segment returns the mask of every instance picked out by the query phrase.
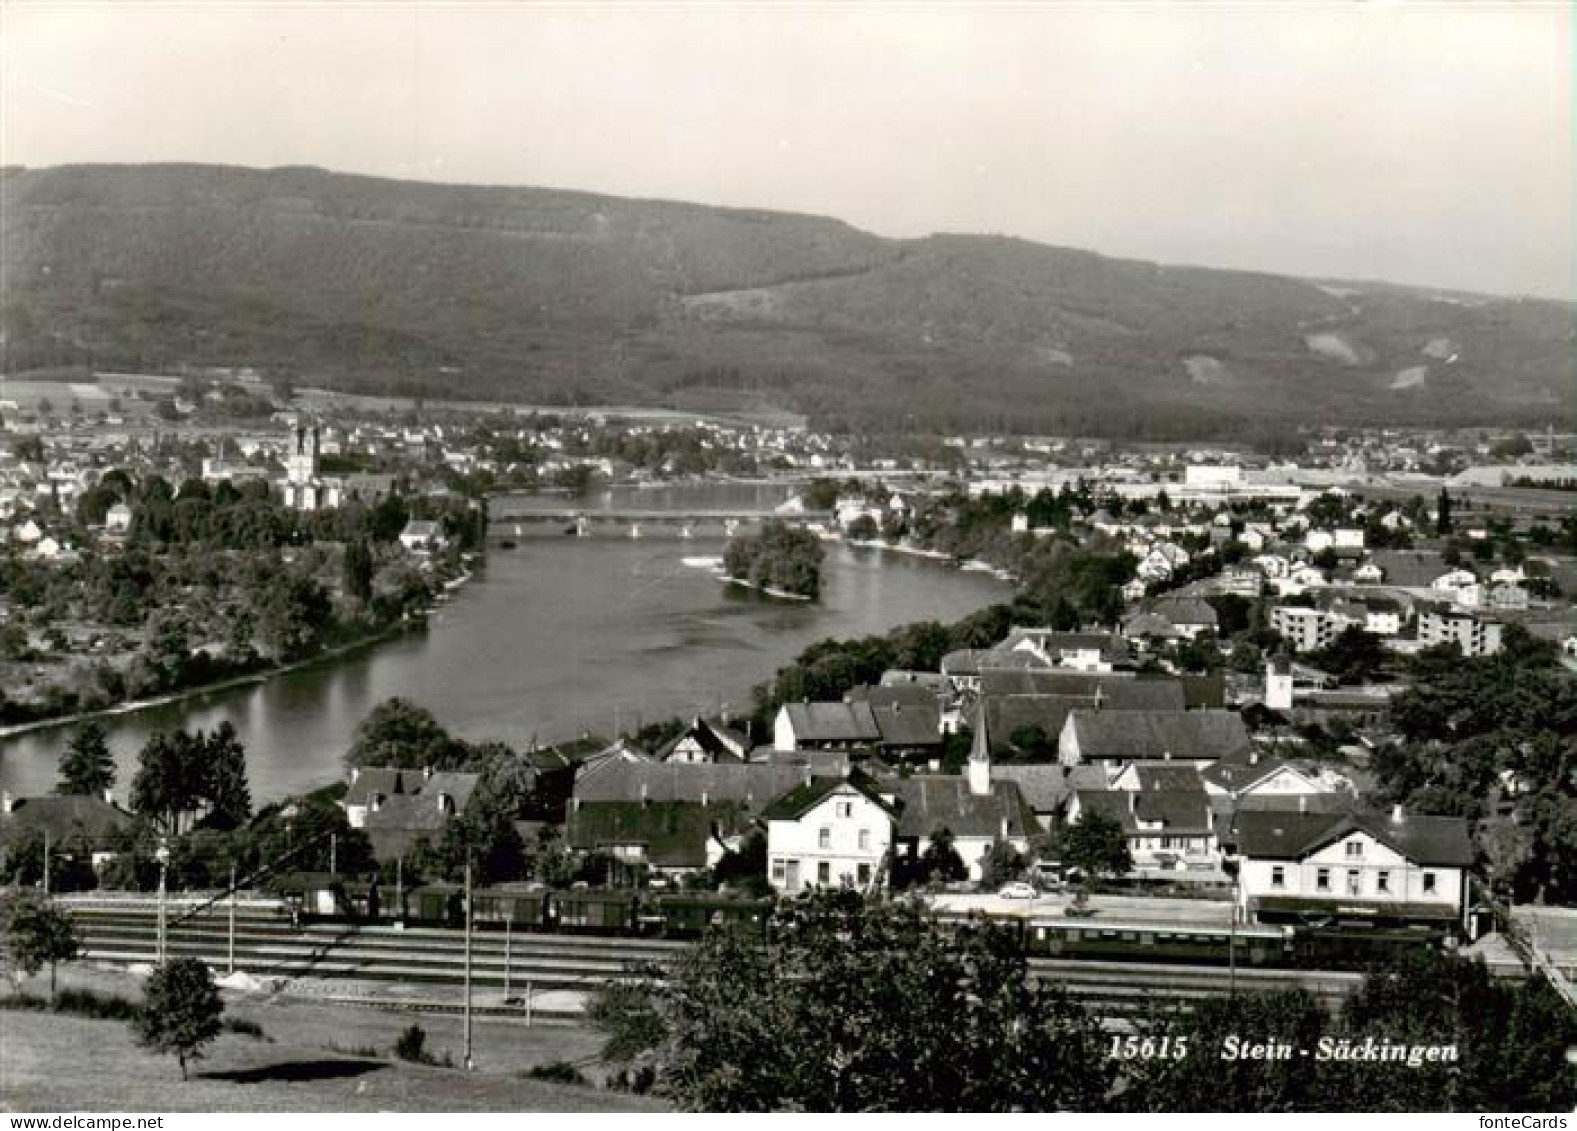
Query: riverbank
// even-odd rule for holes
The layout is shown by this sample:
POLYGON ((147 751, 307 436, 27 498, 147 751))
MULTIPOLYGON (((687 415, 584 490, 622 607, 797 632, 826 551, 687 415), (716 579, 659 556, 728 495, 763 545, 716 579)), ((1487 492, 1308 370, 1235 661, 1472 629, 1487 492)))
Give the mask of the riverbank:
POLYGON ((877 549, 952 565, 964 572, 988 573, 995 579, 1016 584, 1020 579, 1011 571, 977 559, 959 559, 947 553, 903 544, 894 544, 878 539, 853 539, 837 533, 829 533, 823 536, 825 540, 842 542, 852 547, 877 549))
POLYGON ((793 593, 769 586, 759 585, 744 579, 721 575, 725 583, 747 589, 779 599, 805 603, 813 602, 815 598, 805 595, 793 593))
MULTIPOLYGON (((265 683, 280 676, 334 661, 384 642, 422 623, 424 617, 435 609, 427 609, 419 616, 408 616, 385 625, 371 632, 297 660, 154 696, 132 700, 97 709, 0 726, 0 740, 79 724, 93 719, 108 718, 145 711, 211 695, 265 683)), ((442 584, 435 596, 435 607, 448 599, 471 579, 473 573, 467 572, 442 584)))

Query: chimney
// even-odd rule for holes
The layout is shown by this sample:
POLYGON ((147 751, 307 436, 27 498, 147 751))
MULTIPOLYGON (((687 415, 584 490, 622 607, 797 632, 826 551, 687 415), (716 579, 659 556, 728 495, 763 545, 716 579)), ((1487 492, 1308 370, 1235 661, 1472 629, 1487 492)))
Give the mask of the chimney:
POLYGON ((1253 766, 1257 765, 1259 758, 1259 751, 1257 749, 1250 751, 1250 765, 1253 766))
POLYGON ((112 788, 105 788, 102 795, 105 803, 112 806, 115 804, 115 796, 112 788))
POLYGON ((6 814, 10 814, 14 808, 14 799, 10 791, 4 791, 0 796, 0 811, 6 814))
POLYGON ((358 780, 360 775, 360 767, 352 767, 350 773, 350 785, 354 786, 358 780))
POLYGON ((1010 825, 1008 817, 1004 812, 1000 820, 1000 839, 1006 841, 1009 839, 1010 825))
POLYGON ((1391 823, 1396 824, 1403 823, 1405 818, 1403 807, 1400 803, 1393 806, 1391 814, 1391 823))
POLYGON ((640 799, 643 805, 649 805, 649 786, 647 782, 643 781, 640 788, 640 799))
POLYGON ((429 764, 423 767, 422 773, 424 782, 431 779, 433 772, 432 768, 429 764))
POLYGON ((709 803, 709 792, 705 790, 702 790, 700 796, 700 803, 703 808, 707 807, 709 803))
POLYGON ((1136 813, 1138 790, 1129 790, 1128 793, 1129 808, 1131 813, 1136 813))
POLYGON ((1307 795, 1300 795, 1298 799, 1298 809, 1300 813, 1306 813, 1308 800, 1307 795))

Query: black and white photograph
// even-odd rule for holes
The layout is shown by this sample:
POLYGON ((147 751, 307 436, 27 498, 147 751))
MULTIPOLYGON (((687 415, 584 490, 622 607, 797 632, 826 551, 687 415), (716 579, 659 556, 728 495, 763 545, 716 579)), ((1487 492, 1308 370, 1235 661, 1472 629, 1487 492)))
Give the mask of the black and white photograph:
POLYGON ((1165 1113, 1471 1113, 1473 1126, 1564 1130, 1577 1090, 1577 8, 1563 0, 1174 2, 0 0, 0 1106, 10 1126, 164 1131, 233 1126, 250 1113, 461 1114, 1011 1112, 1154 1119, 1165 1113))

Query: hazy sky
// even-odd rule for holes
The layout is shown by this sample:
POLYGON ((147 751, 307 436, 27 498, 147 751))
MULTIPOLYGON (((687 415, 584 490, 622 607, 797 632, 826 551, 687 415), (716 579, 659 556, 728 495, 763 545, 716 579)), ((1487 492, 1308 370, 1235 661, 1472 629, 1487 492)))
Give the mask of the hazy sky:
POLYGON ((994 232, 1150 259, 1574 297, 1573 17, 1569 4, 1366 3, 957 5, 151 4, 65 4, 0 0, 0 159, 11 165, 184 160, 265 166, 291 164, 432 180, 538 185, 830 214, 887 236, 950 231, 994 232))

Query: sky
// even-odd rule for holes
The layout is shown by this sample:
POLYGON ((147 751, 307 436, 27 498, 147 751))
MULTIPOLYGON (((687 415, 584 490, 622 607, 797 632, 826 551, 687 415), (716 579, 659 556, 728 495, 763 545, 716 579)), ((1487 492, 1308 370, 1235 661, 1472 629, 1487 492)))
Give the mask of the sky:
POLYGON ((301 165, 419 180, 542 186, 832 215, 882 235, 908 237, 939 231, 996 233, 1151 260, 1577 299, 1574 251, 1573 15, 1570 3, 1295 2, 1220 4, 445 4, 435 3, 103 4, 0 0, 0 161, 11 165, 182 160, 256 166, 301 165))

